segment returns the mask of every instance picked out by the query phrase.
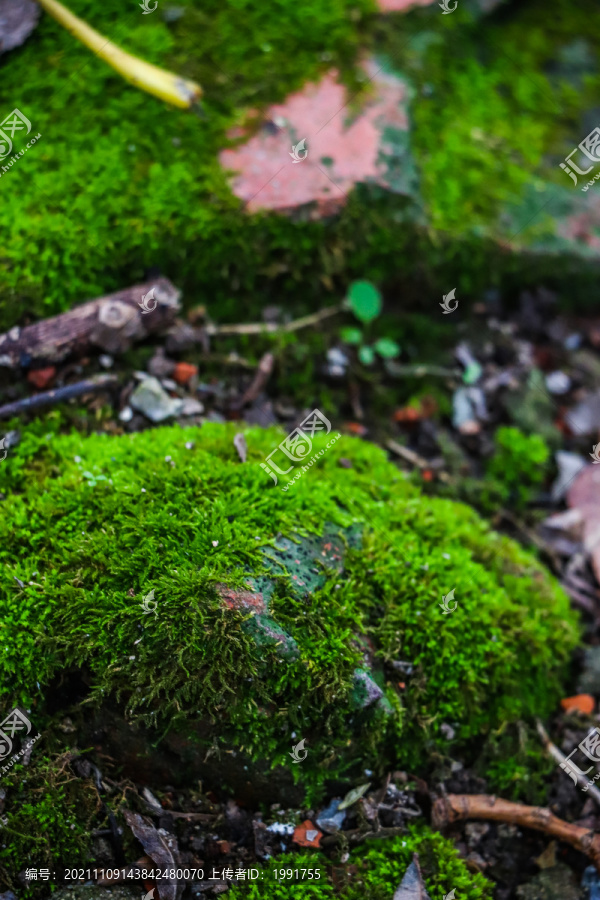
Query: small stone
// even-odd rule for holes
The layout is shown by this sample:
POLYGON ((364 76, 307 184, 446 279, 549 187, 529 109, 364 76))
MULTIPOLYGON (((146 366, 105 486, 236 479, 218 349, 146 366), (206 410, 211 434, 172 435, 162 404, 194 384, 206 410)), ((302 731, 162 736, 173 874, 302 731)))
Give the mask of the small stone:
POLYGON ((114 363, 113 357, 107 354, 101 354, 99 357, 99 363, 103 368, 108 369, 112 367, 114 363))
POLYGON ((16 326, 15 326, 8 331, 8 335, 11 340, 16 341, 19 339, 20 332, 20 328, 16 326))
POLYGON ((211 542, 213 546, 213 547, 217 547, 219 542, 217 541, 213 541, 211 542))
POLYGON ((182 405, 180 415, 184 416, 201 415, 204 410, 203 404, 195 398, 186 398, 182 401, 182 405))
POLYGON ((134 390, 130 398, 130 403, 132 407, 140 412, 153 422, 157 423, 181 413, 184 400, 174 399, 169 396, 155 377, 148 376, 134 390))
POLYGON ((440 727, 441 732, 447 740, 452 741, 455 737, 455 731, 453 727, 446 723, 443 723, 440 727))
POLYGON ((129 422, 133 417, 133 410, 129 406, 125 406, 119 413, 118 417, 120 421, 125 422, 129 422))
POLYGON ((340 378, 344 376, 349 364, 349 360, 345 353, 338 348, 334 347, 329 349, 327 353, 327 372, 331 377, 340 378))
POLYGON ((571 378, 563 372, 559 370, 548 374, 545 378, 546 387, 551 394, 558 395, 566 394, 571 389, 571 378))

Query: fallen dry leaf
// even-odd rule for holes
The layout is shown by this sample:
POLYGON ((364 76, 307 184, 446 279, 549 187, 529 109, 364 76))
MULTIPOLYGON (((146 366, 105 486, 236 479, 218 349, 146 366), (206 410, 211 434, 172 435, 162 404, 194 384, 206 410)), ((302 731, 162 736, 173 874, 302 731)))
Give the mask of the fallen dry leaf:
MULTIPOLYGON (((145 852, 159 868, 176 869, 180 861, 175 837, 157 829, 140 815, 125 809, 123 815, 134 835, 141 843, 145 852)), ((157 887, 160 900, 178 900, 184 888, 184 883, 175 880, 163 879, 157 881, 157 887)))
POLYGON ((242 462, 245 463, 247 458, 247 444, 243 433, 238 433, 233 437, 233 442, 242 462))
POLYGON ((418 854, 413 854, 413 860, 406 871, 402 880, 394 895, 393 900, 431 900, 428 894, 423 881, 419 863, 418 854))
POLYGON ((566 698, 563 698, 560 702, 563 709, 567 711, 576 710, 584 714, 591 714, 595 707, 595 702, 594 697, 589 694, 581 694, 566 698))
POLYGON ((4 53, 23 44, 38 24, 40 13, 40 8, 34 0, 0 0, 0 54, 4 53))
POLYGON ((589 463, 575 478, 567 494, 567 502, 569 507, 580 511, 583 521, 583 541, 585 549, 590 558, 592 567, 597 580, 600 584, 600 466, 589 463))

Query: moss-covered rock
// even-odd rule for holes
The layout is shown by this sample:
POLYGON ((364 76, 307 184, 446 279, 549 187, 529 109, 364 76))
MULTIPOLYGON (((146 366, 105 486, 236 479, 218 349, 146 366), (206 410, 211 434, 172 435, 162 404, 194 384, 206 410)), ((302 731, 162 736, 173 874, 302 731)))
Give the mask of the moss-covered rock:
POLYGON ((238 752, 269 767, 284 765, 307 787, 328 778, 394 764, 424 771, 430 753, 448 748, 439 726, 451 722, 461 743, 481 736, 497 724, 549 711, 559 695, 561 676, 578 632, 566 594, 532 557, 514 543, 490 531, 470 508, 450 501, 422 497, 377 447, 343 436, 327 449, 325 437, 314 437, 314 452, 327 451, 286 491, 274 486, 259 464, 281 439, 279 431, 245 430, 250 458, 242 464, 233 443, 235 427, 206 425, 199 429, 162 428, 124 437, 39 434, 32 428, 2 468, 0 486, 7 495, 0 524, 0 606, 3 652, 0 664, 0 690, 4 705, 22 704, 50 742, 54 718, 68 703, 67 681, 79 672, 78 692, 90 707, 123 709, 132 721, 185 734, 187 745, 238 752), (291 748, 301 737, 307 739, 308 757, 300 766, 290 761, 291 748), (457 610, 445 616, 439 604, 454 589, 457 610), (351 459, 352 469, 337 466, 341 456, 351 459))

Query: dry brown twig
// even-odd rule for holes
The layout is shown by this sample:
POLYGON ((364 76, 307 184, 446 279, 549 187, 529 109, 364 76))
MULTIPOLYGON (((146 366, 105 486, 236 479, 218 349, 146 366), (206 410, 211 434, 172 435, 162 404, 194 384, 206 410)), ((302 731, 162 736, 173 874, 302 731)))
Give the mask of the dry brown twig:
MULTIPOLYGON (((386 442, 387 449, 399 456, 413 466, 421 470, 429 469, 433 468, 427 460, 420 456, 415 452, 391 439, 386 442)), ((452 483, 453 480, 449 474, 443 471, 439 471, 435 473, 441 482, 448 483, 452 483)))
POLYGON ((469 819, 482 819, 511 824, 545 833, 572 846, 589 857, 596 868, 600 873, 600 835, 591 830, 564 821, 553 815, 548 808, 528 806, 508 801, 489 795, 455 795, 449 794, 435 800, 432 810, 432 821, 433 827, 440 830, 457 821, 469 819))
POLYGON ((293 332, 312 325, 318 324, 322 321, 342 311, 343 307, 338 305, 332 307, 328 307, 315 313, 296 319, 289 323, 282 325, 270 323, 252 323, 225 325, 215 325, 209 324, 205 326, 206 333, 211 336, 217 335, 240 334, 255 334, 285 332, 293 332))

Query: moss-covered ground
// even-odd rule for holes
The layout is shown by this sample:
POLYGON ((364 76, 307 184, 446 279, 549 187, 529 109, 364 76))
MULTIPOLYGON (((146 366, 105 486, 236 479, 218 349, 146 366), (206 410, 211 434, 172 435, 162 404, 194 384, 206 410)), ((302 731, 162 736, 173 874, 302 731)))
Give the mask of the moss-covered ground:
POLYGON ((521 234, 524 244, 534 237, 546 251, 566 251, 553 237, 548 217, 570 202, 557 163, 589 128, 586 114, 597 92, 600 19, 593 0, 573 5, 560 0, 549 16, 541 0, 479 22, 461 7, 453 16, 440 16, 437 6, 379 20, 371 0, 202 2, 180 0, 184 15, 167 25, 159 13, 143 17, 136 3, 127 11, 119 0, 69 0, 71 9, 126 49, 199 80, 205 89, 205 118, 170 108, 129 86, 47 16, 24 47, 2 57, 1 108, 21 108, 42 138, 0 178, 3 215, 0 226, 1 288, 0 327, 5 328, 31 314, 42 315, 68 308, 72 303, 137 281, 149 267, 159 267, 185 289, 186 302, 210 301, 223 317, 235 317, 240 304, 250 309, 283 296, 299 312, 340 293, 353 277, 413 287, 402 296, 406 302, 425 285, 446 289, 452 283, 470 295, 502 279, 536 280, 542 270, 547 282, 569 279, 569 299, 593 299, 593 284, 574 259, 546 256, 524 262, 499 253, 485 234, 521 234), (357 56, 372 49, 409 80, 414 98, 411 110, 411 152, 420 177, 417 201, 359 189, 335 223, 293 222, 274 215, 245 216, 216 158, 229 129, 246 108, 264 109, 328 68, 337 67, 351 88, 358 86, 357 56), (537 215, 550 189, 538 175, 547 161, 557 186, 556 204, 537 215), (425 231, 413 227, 418 220, 430 223, 425 231))
POLYGON ((247 429, 249 460, 242 464, 233 445, 234 426, 205 425, 200 429, 161 428, 125 437, 54 435, 32 427, 2 471, 3 514, 0 526, 2 653, 0 687, 5 705, 19 703, 31 710, 39 731, 48 714, 47 694, 60 672, 84 671, 89 703, 118 702, 127 712, 164 730, 181 725, 215 747, 237 748, 271 766, 288 763, 292 732, 307 736, 314 751, 296 774, 307 787, 365 765, 379 771, 391 763, 422 771, 429 755, 448 751, 439 726, 452 723, 458 744, 482 736, 501 723, 549 712, 560 693, 562 674, 579 633, 566 596, 530 555, 486 526, 470 508, 448 500, 424 497, 373 446, 342 436, 287 493, 274 486, 259 464, 282 437, 276 430, 247 429), (281 540, 313 534, 336 542, 342 562, 335 569, 311 557, 282 566, 281 540), (227 608, 218 585, 247 590, 250 575, 268 603, 263 615, 227 608), (356 672, 365 671, 386 697, 361 711, 356 672), (403 688, 390 664, 407 660, 415 669, 403 688), (454 588, 458 610, 444 616, 438 604, 454 588), (158 615, 143 615, 141 603, 153 590, 158 615), (338 467, 341 456, 352 460, 351 470, 338 467), (297 586, 313 577, 312 593, 297 586))

